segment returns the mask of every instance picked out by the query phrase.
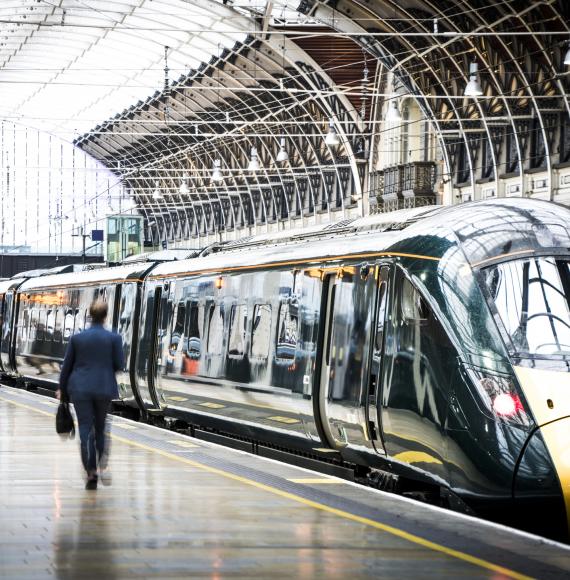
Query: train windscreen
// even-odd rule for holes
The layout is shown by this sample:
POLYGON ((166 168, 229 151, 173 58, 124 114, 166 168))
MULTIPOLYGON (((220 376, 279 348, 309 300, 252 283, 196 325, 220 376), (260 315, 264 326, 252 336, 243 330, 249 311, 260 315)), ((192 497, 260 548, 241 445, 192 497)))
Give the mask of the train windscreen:
POLYGON ((566 259, 561 259, 550 257, 537 257, 506 262, 491 266, 483 270, 485 284, 493 300, 504 330, 510 341, 509 347, 513 355, 525 358, 570 358, 570 262, 566 259))

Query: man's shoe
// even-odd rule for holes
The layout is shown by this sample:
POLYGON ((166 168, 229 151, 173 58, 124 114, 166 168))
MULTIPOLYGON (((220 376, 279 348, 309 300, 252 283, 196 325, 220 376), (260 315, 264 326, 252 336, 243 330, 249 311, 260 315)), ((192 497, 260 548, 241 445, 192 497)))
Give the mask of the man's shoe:
POLYGON ((104 469, 99 471, 99 479, 104 486, 110 486, 112 483, 112 477, 111 473, 108 469, 104 469))
POLYGON ((89 478, 87 481, 85 489, 88 490, 96 490, 97 488, 97 478, 96 476, 93 478, 89 478))

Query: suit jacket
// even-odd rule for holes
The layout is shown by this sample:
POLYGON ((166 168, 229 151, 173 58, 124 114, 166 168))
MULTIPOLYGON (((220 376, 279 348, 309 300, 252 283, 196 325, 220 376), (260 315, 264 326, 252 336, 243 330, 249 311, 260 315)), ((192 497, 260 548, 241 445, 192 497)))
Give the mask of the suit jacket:
POLYGON ((115 373, 124 367, 124 357, 121 338, 118 334, 108 331, 101 325, 92 325, 91 327, 71 337, 67 348, 60 375, 60 390, 75 400, 94 397, 101 398, 118 398, 118 388, 115 373))

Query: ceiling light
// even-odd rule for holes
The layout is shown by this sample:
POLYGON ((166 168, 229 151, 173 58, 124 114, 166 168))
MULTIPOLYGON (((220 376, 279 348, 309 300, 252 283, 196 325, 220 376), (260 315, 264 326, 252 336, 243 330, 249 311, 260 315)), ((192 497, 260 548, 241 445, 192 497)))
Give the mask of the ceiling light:
POLYGON ((277 163, 278 162, 283 162, 287 161, 289 157, 287 152, 285 148, 285 139, 283 136, 280 141, 280 150, 276 158, 277 163))
POLYGON ((157 180, 155 183, 155 188, 153 192, 152 197, 154 200, 161 199, 162 199, 162 195, 159 188, 159 183, 157 180))
POLYGON ((188 186, 185 178, 181 182, 180 188, 179 189, 179 193, 182 195, 187 195, 189 192, 188 186))
POLYGON ((221 161, 220 159, 216 159, 215 161, 214 159, 214 167, 212 177, 212 181, 217 182, 223 181, 223 177, 220 169, 221 167, 221 161))
POLYGON ((475 62, 470 64, 470 75, 468 84, 466 86, 464 93, 465 96, 479 96, 483 95, 483 91, 477 77, 478 66, 475 62))
POLYGON ((398 122, 402 120, 402 118, 399 110, 397 100, 392 100, 389 105, 386 115, 385 120, 391 122, 398 122))
POLYGON ((252 147, 251 152, 251 157, 250 161, 248 165, 248 170, 251 171, 256 171, 260 169, 260 166, 256 147, 252 147))
POLYGON ((329 121, 329 129, 325 139, 326 144, 330 146, 334 146, 339 145, 340 141, 334 127, 333 119, 331 118, 329 121))

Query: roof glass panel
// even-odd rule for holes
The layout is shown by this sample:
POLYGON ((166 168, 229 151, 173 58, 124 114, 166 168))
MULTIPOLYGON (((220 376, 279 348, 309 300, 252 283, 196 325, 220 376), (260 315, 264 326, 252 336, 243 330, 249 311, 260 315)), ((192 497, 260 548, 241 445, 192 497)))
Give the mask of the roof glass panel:
MULTIPOLYGON (((244 40, 250 25, 244 18, 222 2, 211 0, 52 0, 1 0, 0 5, 0 36, 4 38, 4 44, 0 46, 0 117, 13 120, 26 119, 26 123, 71 140, 141 100, 145 100, 164 86, 165 48, 167 46, 171 82, 221 52, 222 48, 230 48, 238 41, 244 40)), ((255 6, 265 6, 265 0, 260 0, 255 6)))

